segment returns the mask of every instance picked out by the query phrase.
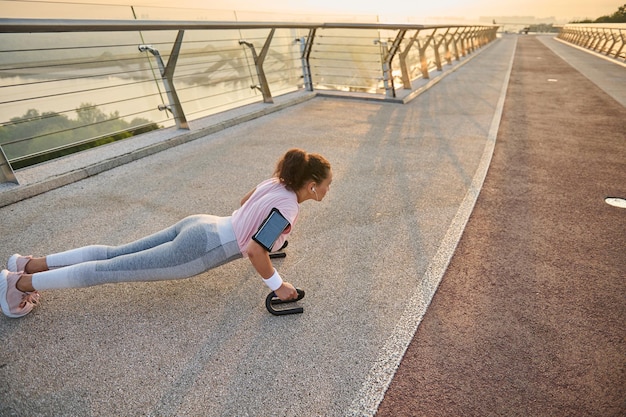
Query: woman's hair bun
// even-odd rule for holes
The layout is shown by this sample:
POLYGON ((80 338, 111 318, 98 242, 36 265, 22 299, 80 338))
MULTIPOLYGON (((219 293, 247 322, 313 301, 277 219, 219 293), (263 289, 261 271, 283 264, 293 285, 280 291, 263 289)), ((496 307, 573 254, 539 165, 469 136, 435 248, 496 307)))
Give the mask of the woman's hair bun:
POLYGON ((290 189, 295 191, 301 188, 307 182, 312 180, 319 184, 328 176, 331 167, 329 162, 322 155, 314 153, 310 153, 298 148, 294 148, 287 151, 277 163, 274 175, 290 189))

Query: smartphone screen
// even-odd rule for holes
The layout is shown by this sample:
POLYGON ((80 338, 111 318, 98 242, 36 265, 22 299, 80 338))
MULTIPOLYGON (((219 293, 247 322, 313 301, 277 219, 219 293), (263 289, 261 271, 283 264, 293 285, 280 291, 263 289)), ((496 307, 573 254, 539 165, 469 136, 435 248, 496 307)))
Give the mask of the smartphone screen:
POLYGON ((253 240, 260 244, 262 246, 269 252, 270 252, 274 244, 283 231, 289 226, 288 220, 282 215, 278 209, 273 208, 269 215, 261 225, 253 237, 253 240))

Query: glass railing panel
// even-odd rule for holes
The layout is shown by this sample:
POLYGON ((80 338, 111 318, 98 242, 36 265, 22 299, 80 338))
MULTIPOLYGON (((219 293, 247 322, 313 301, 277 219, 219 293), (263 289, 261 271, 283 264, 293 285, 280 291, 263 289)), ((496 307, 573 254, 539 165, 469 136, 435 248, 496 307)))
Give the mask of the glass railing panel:
POLYGON ((377 29, 324 29, 317 32, 310 59, 313 84, 316 89, 331 89, 345 91, 376 93, 384 92, 384 87, 381 79, 382 75, 381 45, 377 42, 380 36, 377 29))
POLYGON ((265 65, 265 72, 273 95, 277 96, 303 88, 303 73, 300 48, 302 46, 296 40, 308 35, 308 31, 295 29, 281 29, 276 31, 265 65))
MULTIPOLYGON (((303 85, 300 48, 300 44, 295 40, 308 34, 308 31, 296 29, 276 29, 271 41, 270 46, 263 65, 264 72, 272 95, 276 96, 295 91, 303 85)), ((256 54, 260 54, 270 32, 269 28, 260 30, 241 30, 242 39, 255 45, 256 54)), ((246 46, 246 56, 250 65, 249 71, 252 75, 250 80, 252 85, 257 84, 257 75, 251 52, 246 46)))
MULTIPOLYGON (((181 103, 188 120, 192 120, 239 106, 258 101, 260 96, 255 90, 251 89, 254 64, 245 47, 238 44, 241 37, 239 30, 207 30, 185 31, 182 46, 175 69, 173 81, 181 103)), ((158 49, 165 63, 169 61, 173 43, 176 37, 176 32, 155 32, 143 32, 144 41, 158 49)))
POLYGON ((153 79, 149 61, 136 49, 140 40, 137 32, 82 33, 80 37, 70 33, 30 34, 2 34, 2 59, 0 63, 0 141, 9 159, 19 158, 47 150, 63 147, 97 138, 106 138, 130 130, 141 130, 169 123, 166 116, 157 110, 160 101, 158 88, 153 79))

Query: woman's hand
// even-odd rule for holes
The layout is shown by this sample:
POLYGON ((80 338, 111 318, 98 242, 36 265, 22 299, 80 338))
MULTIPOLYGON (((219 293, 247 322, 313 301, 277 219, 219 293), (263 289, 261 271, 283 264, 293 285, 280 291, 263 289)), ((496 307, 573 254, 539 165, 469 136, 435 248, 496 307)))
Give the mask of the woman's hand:
POLYGON ((274 291, 277 297, 284 301, 295 299, 298 297, 298 293, 293 285, 287 282, 283 282, 280 288, 274 291))

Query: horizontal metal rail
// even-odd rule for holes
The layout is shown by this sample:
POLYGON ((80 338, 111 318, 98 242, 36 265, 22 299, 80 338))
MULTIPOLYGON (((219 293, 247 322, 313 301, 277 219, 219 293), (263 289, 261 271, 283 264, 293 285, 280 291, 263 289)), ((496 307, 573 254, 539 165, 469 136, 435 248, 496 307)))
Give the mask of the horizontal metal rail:
POLYGON ((352 23, 115 20, 27 19, 2 19, 0 23, 0 134, 0 182, 16 181, 12 171, 5 175, 12 165, 25 166, 47 154, 61 155, 65 150, 97 141, 107 142, 156 128, 174 125, 181 129, 190 129, 188 121, 233 108, 260 101, 272 106, 274 96, 300 90, 333 90, 366 93, 392 100, 403 91, 412 90, 414 81, 457 61, 496 38, 497 26, 352 23), (24 110, 15 116, 16 108, 24 110))
POLYGON ((593 25, 583 24, 568 24, 561 28, 558 38, 581 47, 597 52, 616 59, 626 63, 626 24, 612 24, 608 25, 598 24, 593 25))
MULTIPOLYGON (((38 33, 71 32, 150 31, 195 30, 223 30, 234 29, 238 30, 257 29, 349 29, 404 30, 434 28, 475 27, 475 25, 436 25, 373 23, 322 23, 300 22, 268 22, 196 21, 108 20, 86 19, 22 19, 0 18, 0 33, 38 33)), ((489 25, 480 27, 496 28, 498 27, 489 25)))

